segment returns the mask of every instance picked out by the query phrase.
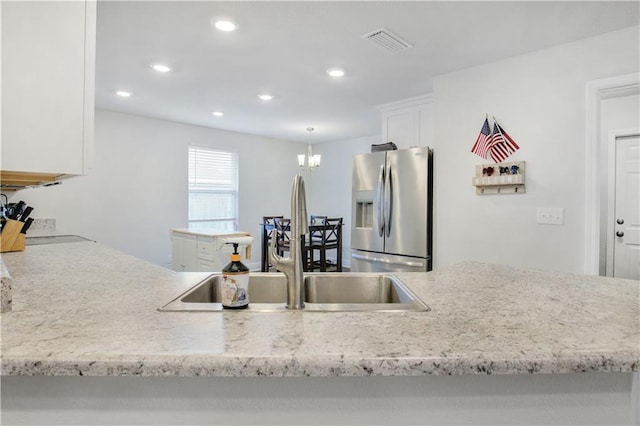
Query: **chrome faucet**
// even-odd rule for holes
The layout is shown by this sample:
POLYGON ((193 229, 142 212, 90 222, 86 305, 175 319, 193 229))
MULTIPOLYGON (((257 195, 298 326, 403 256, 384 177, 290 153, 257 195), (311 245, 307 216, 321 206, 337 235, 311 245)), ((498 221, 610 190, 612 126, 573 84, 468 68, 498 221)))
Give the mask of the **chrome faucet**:
POLYGON ((306 194, 304 181, 301 175, 296 175, 294 179, 291 198, 290 249, 288 258, 281 257, 277 253, 277 229, 272 230, 269 257, 271 264, 285 274, 287 282, 287 302, 286 307, 289 309, 304 309, 305 291, 303 277, 303 262, 301 238, 307 234, 308 230, 308 218, 306 204, 306 194))

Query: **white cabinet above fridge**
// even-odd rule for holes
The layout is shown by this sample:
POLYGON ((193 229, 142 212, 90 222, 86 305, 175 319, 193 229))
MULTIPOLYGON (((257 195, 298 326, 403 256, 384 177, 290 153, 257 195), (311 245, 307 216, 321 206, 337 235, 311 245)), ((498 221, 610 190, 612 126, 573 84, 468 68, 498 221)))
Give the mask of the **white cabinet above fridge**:
POLYGON ((382 143, 393 142, 400 148, 406 148, 416 146, 431 146, 433 142, 433 134, 434 130, 433 121, 433 98, 430 94, 409 98, 377 106, 382 116, 382 143))

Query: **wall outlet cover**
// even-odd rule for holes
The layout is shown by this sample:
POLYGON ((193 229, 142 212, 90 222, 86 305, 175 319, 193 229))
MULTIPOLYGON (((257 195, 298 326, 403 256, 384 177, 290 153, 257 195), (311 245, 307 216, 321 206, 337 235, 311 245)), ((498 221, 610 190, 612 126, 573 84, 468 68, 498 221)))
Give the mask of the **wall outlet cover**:
POLYGON ((560 225, 564 224, 564 208, 538 208, 537 211, 537 224, 560 225))

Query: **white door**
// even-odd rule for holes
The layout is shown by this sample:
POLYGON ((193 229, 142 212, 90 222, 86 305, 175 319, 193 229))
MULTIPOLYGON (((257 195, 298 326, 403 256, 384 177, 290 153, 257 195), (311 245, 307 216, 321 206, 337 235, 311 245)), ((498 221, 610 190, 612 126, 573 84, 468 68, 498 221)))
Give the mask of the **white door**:
POLYGON ((613 222, 613 276, 619 278, 640 279, 640 139, 638 135, 627 137, 616 137, 615 142, 615 194, 613 222))

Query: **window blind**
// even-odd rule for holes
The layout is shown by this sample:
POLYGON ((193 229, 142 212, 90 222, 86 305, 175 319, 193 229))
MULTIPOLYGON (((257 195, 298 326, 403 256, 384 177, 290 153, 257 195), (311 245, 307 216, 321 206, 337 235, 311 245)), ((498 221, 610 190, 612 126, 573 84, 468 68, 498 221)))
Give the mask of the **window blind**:
POLYGON ((188 158, 189 212, 189 220, 190 228, 219 231, 237 231, 238 205, 238 162, 236 153, 199 147, 190 146, 188 158))

